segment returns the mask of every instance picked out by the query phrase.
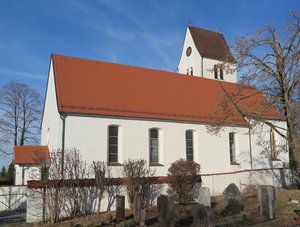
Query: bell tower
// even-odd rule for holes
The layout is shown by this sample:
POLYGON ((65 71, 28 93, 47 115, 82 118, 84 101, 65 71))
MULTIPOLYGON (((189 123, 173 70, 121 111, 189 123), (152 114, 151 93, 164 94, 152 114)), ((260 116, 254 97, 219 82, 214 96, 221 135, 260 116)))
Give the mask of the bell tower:
POLYGON ((223 35, 220 33, 199 28, 190 26, 188 26, 186 30, 185 40, 184 41, 181 56, 178 67, 178 72, 182 74, 213 79, 220 80, 224 80, 230 82, 237 82, 235 69, 236 61, 232 55, 223 35))

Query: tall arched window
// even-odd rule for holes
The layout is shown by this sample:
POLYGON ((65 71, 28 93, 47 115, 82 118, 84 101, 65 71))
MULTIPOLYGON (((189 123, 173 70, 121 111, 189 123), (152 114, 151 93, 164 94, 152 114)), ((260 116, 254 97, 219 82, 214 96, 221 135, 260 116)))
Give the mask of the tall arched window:
POLYGON ((150 164, 153 163, 159 163, 159 129, 155 128, 153 128, 149 130, 149 146, 149 154, 150 164))
POLYGON ((109 126, 108 129, 108 163, 117 163, 118 161, 118 126, 109 126))
POLYGON ((218 79, 218 66, 216 65, 214 65, 214 78, 217 79, 218 79))
POLYGON ((235 134, 236 133, 232 132, 230 133, 229 134, 229 144, 230 156, 230 160, 231 164, 237 163, 236 162, 236 147, 235 134))
POLYGON ((223 71, 223 67, 221 65, 220 70, 220 79, 223 80, 224 80, 223 71))
POLYGON ((270 129, 270 144, 271 158, 272 160, 276 160, 277 159, 276 144, 275 137, 275 133, 273 129, 270 129))
POLYGON ((191 130, 187 130, 186 133, 186 159, 189 160, 193 161, 194 159, 194 150, 193 131, 191 130))

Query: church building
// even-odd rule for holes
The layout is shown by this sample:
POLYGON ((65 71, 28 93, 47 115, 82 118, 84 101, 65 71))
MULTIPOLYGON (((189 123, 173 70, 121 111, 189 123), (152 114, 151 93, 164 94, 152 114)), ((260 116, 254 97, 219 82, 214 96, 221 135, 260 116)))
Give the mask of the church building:
POLYGON ((105 161, 111 166, 114 177, 120 177, 123 163, 129 159, 145 159, 156 172, 156 176, 166 176, 171 163, 182 158, 200 163, 203 185, 209 187, 212 194, 221 193, 229 183, 234 183, 242 189, 243 185, 256 182, 279 185, 284 165, 288 162, 288 154, 284 148, 286 144, 277 133, 264 123, 258 123, 253 126, 237 110, 229 115, 226 109, 220 108, 222 98, 239 91, 253 96, 243 103, 245 110, 259 114, 266 120, 285 128, 286 124, 281 115, 272 107, 262 108, 266 101, 263 95, 255 88, 242 85, 238 83, 235 69, 236 63, 222 34, 194 27, 188 25, 177 72, 170 72, 54 54, 51 57, 42 124, 41 144, 49 147, 50 152, 54 150, 75 148, 80 151, 83 159, 90 163, 94 161, 105 161), (212 133, 209 128, 218 124, 223 119, 223 128, 217 133, 212 133))

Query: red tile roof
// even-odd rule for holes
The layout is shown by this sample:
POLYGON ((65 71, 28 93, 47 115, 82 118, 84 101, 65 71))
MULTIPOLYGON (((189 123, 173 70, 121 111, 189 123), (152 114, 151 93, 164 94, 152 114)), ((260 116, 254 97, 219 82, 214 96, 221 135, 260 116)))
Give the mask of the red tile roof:
POLYGON ((15 164, 37 164, 41 163, 45 161, 50 161, 50 156, 48 146, 14 146, 14 158, 15 164))
POLYGON ((235 63, 236 63, 236 61, 232 55, 225 39, 223 35, 220 33, 199 28, 191 26, 189 26, 189 29, 196 47, 202 57, 207 58, 235 63))
MULTIPOLYGON (((237 84, 190 76, 174 73, 156 70, 123 65, 78 58, 56 55, 52 55, 54 71, 55 82, 59 112, 101 115, 141 118, 184 121, 208 123, 214 123, 223 118, 223 113, 212 116, 211 114, 219 105, 220 96, 225 96, 224 90, 220 83, 228 90, 237 90, 241 85, 237 84)), ((227 124, 234 125, 241 125, 246 126, 247 124, 243 117, 236 112, 236 113, 227 119, 227 124)), ((273 108, 269 108, 265 115, 266 118, 277 119, 282 118, 273 108)), ((254 88, 248 87, 249 91, 258 91, 254 88)), ((263 96, 259 94, 259 99, 265 101, 263 96)))

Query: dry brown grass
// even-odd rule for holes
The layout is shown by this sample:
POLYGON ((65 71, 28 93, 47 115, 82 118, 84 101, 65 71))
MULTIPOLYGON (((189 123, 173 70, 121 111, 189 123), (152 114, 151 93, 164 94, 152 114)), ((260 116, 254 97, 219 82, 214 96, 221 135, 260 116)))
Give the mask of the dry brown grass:
MULTIPOLYGON (((257 193, 256 188, 251 186, 247 190, 243 191, 242 195, 242 199, 244 206, 244 210, 241 214, 237 215, 230 216, 224 217, 220 215, 224 207, 223 202, 222 196, 213 197, 213 201, 218 202, 213 208, 215 213, 216 219, 219 224, 224 223, 237 223, 242 220, 243 216, 247 215, 247 223, 250 224, 258 223, 265 220, 260 216, 259 211, 259 204, 257 198, 257 193)), ((279 220, 280 226, 291 226, 291 220, 297 216, 292 210, 296 208, 300 208, 300 203, 296 204, 288 203, 290 197, 292 199, 300 200, 300 190, 294 190, 276 189, 276 215, 279 220)), ((42 226, 46 227, 51 226, 56 226, 69 227, 77 225, 88 226, 101 226, 101 224, 107 224, 115 218, 115 212, 106 212, 99 215, 95 214, 87 215, 70 220, 66 220, 61 222, 57 225, 43 224, 44 225, 39 224, 34 226, 42 226)), ((186 206, 180 205, 177 209, 176 213, 177 219, 179 214, 186 216, 191 216, 193 212, 193 205, 188 205, 186 206)), ((157 216, 157 209, 158 208, 154 207, 147 210, 147 219, 155 219, 157 216)), ((126 215, 128 218, 125 223, 125 226, 129 226, 133 224, 133 219, 129 216, 132 214, 130 210, 126 210, 126 215)), ((153 223, 153 225, 148 226, 158 226, 157 223, 153 223)), ((124 223, 116 225, 117 226, 123 226, 124 223)), ((275 222, 274 226, 278 226, 278 221, 277 224, 275 222)))

